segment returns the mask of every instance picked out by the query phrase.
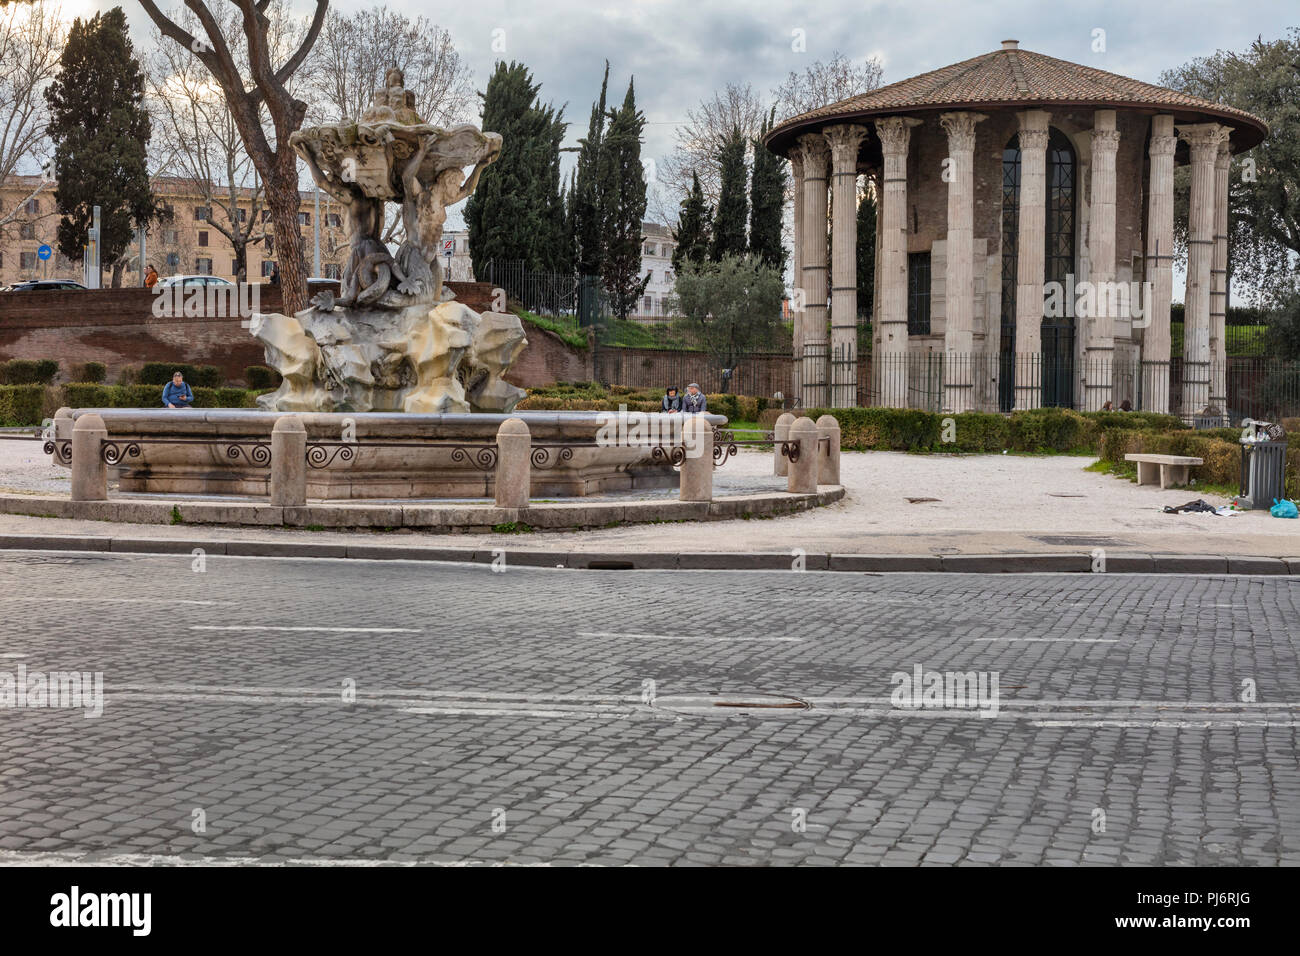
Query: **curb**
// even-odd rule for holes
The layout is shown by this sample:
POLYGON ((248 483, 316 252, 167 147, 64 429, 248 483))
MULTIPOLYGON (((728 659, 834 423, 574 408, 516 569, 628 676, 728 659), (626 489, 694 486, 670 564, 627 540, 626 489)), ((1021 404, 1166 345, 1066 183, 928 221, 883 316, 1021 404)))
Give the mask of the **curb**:
MULTIPOLYGON (((229 540, 131 538, 124 537, 0 534, 0 550, 45 550, 164 555, 190 554, 197 548, 210 555, 257 557, 390 560, 490 564, 504 554, 507 565, 585 570, 792 570, 800 556, 804 570, 861 573, 1094 573, 1091 554, 1059 552, 945 555, 921 554, 887 554, 883 555, 776 552, 627 552, 527 548, 465 548, 229 540)), ((1130 552, 1106 555, 1104 574, 1300 575, 1300 557, 1193 555, 1130 552)))

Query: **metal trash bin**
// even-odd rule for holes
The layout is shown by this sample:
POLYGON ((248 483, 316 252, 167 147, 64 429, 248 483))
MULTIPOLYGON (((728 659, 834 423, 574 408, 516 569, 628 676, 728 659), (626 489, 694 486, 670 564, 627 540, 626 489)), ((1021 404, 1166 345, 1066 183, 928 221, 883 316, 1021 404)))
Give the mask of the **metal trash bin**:
POLYGON ((1268 509, 1275 499, 1285 498, 1285 470, 1287 441, 1250 441, 1242 444, 1242 470, 1241 495, 1247 500, 1243 503, 1253 509, 1268 509))

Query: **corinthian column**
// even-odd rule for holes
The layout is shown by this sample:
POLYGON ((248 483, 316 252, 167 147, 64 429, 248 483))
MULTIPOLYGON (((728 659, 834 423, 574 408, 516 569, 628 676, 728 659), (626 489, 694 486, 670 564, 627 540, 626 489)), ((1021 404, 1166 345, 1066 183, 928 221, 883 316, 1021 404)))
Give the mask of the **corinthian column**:
POLYGON ((946 366, 945 383, 945 409, 956 414, 972 409, 973 318, 974 314, 973 162, 977 123, 988 117, 982 114, 967 112, 950 112, 940 115, 940 123, 947 132, 949 149, 945 295, 946 310, 945 339, 946 366))
POLYGON ((1020 409, 1040 408, 1042 400, 1041 328, 1043 319, 1045 260, 1046 155, 1049 138, 1049 113, 1041 110, 1030 110, 1019 113, 1020 186, 1017 231, 1016 318, 1014 357, 1011 373, 1015 376, 1015 408, 1020 409))
POLYGON ((1091 137, 1091 174, 1089 247, 1090 271, 1094 306, 1087 321, 1086 334, 1085 367, 1083 371, 1085 410, 1099 410, 1112 400, 1115 308, 1119 298, 1112 294, 1116 265, 1116 158, 1119 140, 1115 110, 1097 110, 1094 114, 1094 127, 1091 137))
POLYGON ((1178 134, 1190 145, 1192 178, 1190 198, 1187 283, 1185 296, 1183 414, 1190 419, 1208 407, 1210 396, 1210 347, 1209 343, 1216 188, 1216 164, 1219 145, 1227 140, 1229 129, 1219 124, 1205 123, 1178 127, 1178 134))
POLYGON ((802 266, 803 176, 803 161, 801 148, 797 144, 789 150, 788 157, 791 164, 793 187, 793 221, 792 296, 791 303, 793 360, 792 364, 790 398, 802 397, 802 352, 803 318, 802 266))
POLYGON ((804 301, 802 383, 804 408, 826 407, 827 399, 827 170, 829 150, 821 134, 805 134, 799 138, 804 166, 801 270, 804 301))
POLYGON ((831 408, 843 408, 856 406, 857 278, 856 272, 857 234, 857 162, 860 144, 868 132, 866 127, 850 124, 832 126, 823 133, 831 151, 833 218, 831 288, 831 408))
POLYGON ((1173 277, 1172 256, 1174 213, 1173 197, 1175 137, 1173 115, 1153 116, 1149 149, 1150 179, 1148 189, 1148 206, 1146 276, 1150 291, 1145 306, 1145 327, 1142 346, 1143 392, 1143 410, 1169 413, 1171 329, 1170 322, 1173 277))
POLYGON ((1226 139, 1219 144, 1215 164, 1215 216, 1210 315, 1210 352, 1211 368, 1209 404, 1225 416, 1227 412, 1227 396, 1226 375, 1227 365, 1226 336, 1228 237, 1228 199, 1231 158, 1230 145, 1226 139))
POLYGON ((882 142, 883 164, 883 195, 879 214, 882 221, 880 337, 880 404, 886 407, 907 408, 907 355, 908 339, 907 316, 907 154, 912 128, 920 124, 920 120, 904 117, 888 117, 875 121, 876 132, 882 142))

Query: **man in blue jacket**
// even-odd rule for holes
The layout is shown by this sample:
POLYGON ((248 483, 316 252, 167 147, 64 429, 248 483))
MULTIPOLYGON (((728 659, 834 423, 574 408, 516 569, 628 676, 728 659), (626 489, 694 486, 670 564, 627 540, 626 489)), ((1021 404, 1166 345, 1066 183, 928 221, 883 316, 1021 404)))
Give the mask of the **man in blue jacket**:
POLYGON ((168 408, 191 408, 194 400, 194 396, 190 387, 183 379, 181 371, 175 371, 171 381, 163 388, 163 405, 168 408))

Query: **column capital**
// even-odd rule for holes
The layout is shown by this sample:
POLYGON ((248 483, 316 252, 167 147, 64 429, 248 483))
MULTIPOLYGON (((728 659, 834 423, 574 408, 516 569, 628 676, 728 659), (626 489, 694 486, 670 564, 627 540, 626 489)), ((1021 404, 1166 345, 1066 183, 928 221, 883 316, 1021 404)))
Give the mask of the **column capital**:
POLYGON ((831 151, 833 164, 837 171, 848 167, 855 170, 860 145, 869 133, 867 127, 856 124, 838 124, 823 130, 823 135, 831 151))
POLYGON ((1094 128, 1091 133, 1090 143, 1094 155, 1098 152, 1114 152, 1118 149, 1120 134, 1117 129, 1094 128))
POLYGON ((1178 136, 1190 145, 1193 155, 1193 161, 1215 162, 1219 145, 1227 140, 1230 134, 1230 129, 1220 124, 1212 123, 1202 123, 1176 126, 1178 136))
POLYGON ((1159 134, 1153 131, 1150 140, 1148 153, 1152 157, 1172 156, 1175 152, 1178 137, 1173 134, 1159 134))
POLYGON ((875 121, 876 132, 882 143, 882 149, 885 154, 905 154, 908 148, 912 128, 921 125, 921 120, 910 117, 895 116, 882 118, 875 121))
POLYGON ((810 133, 799 136, 797 141, 801 150, 803 162, 807 179, 825 178, 826 165, 829 158, 829 148, 823 135, 819 133, 810 133))
POLYGON ((1229 140, 1226 138, 1219 143, 1216 158, 1216 170, 1221 172, 1230 168, 1232 155, 1229 140))
POLYGON ((969 151, 974 149, 975 141, 975 125, 987 118, 987 115, 966 111, 955 111, 941 114, 939 118, 940 124, 947 132, 950 152, 959 151, 969 151))
POLYGON ((791 165, 792 177, 797 181, 802 180, 803 170, 803 154, 801 150, 797 145, 789 149, 787 157, 791 165))

